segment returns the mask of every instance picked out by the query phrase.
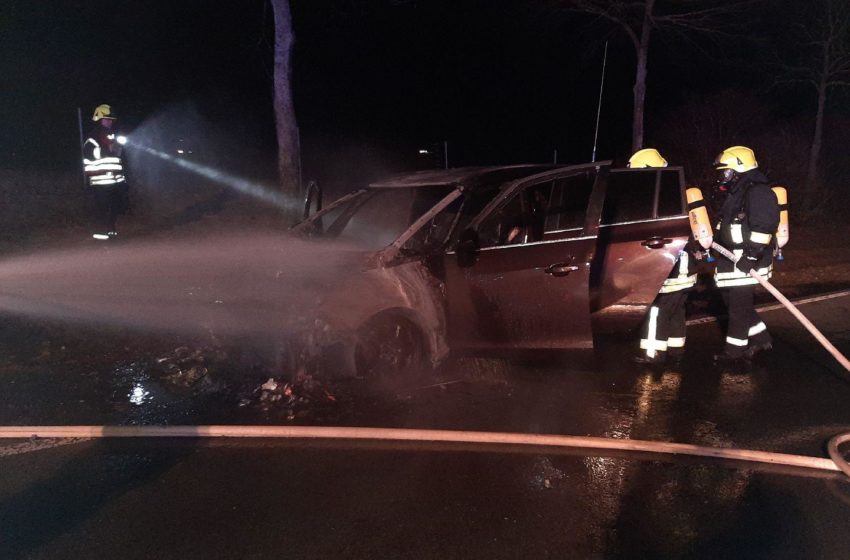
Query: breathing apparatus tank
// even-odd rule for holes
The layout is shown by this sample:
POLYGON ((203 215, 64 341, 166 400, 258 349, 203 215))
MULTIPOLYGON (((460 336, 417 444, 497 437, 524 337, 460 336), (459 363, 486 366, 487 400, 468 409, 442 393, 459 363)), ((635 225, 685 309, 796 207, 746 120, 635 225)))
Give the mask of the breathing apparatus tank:
POLYGON ((774 186, 772 189, 777 199, 780 210, 780 218, 778 227, 775 235, 776 243, 776 256, 777 260, 784 260, 781 249, 789 241, 789 217, 787 196, 787 192, 785 188, 781 186, 774 186))
POLYGON ((706 250, 711 247, 713 240, 713 234, 711 225, 705 203, 700 189, 696 187, 691 187, 686 189, 686 195, 689 221, 694 239, 706 250))

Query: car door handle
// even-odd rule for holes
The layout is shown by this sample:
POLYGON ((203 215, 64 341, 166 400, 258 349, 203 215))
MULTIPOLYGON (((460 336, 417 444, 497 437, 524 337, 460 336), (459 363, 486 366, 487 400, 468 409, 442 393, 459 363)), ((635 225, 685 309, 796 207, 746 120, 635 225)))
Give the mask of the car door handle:
POLYGON ((643 241, 640 245, 647 247, 651 249, 658 249, 662 248, 668 244, 672 243, 672 239, 659 237, 660 236, 653 236, 643 241))
POLYGON ((571 272, 578 271, 580 267, 566 263, 555 263, 545 268, 544 271, 546 274, 550 274, 556 277, 562 277, 567 275, 571 272))

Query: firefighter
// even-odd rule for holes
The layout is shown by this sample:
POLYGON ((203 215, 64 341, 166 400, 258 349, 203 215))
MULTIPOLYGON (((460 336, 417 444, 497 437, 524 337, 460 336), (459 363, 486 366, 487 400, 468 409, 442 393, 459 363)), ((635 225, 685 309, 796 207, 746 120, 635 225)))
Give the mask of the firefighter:
MULTIPOLYGON (((634 357, 634 361, 641 364, 662 365, 668 361, 675 365, 679 363, 683 357, 686 338, 685 306, 688 293, 697 282, 697 273, 694 252, 687 247, 680 252, 668 277, 664 282, 657 296, 650 307, 646 318, 641 328, 640 353, 634 357)), ((667 167, 668 163, 657 150, 649 148, 638 151, 629 159, 628 168, 667 167)))
POLYGON ((97 240, 108 240, 117 236, 116 222, 119 215, 126 213, 128 206, 128 186, 126 181, 122 155, 122 137, 116 136, 114 129, 116 116, 110 105, 102 104, 95 109, 92 118, 95 123, 83 144, 83 165, 88 184, 94 194, 95 210, 95 223, 92 237, 97 240))
POLYGON ((758 316, 753 303, 754 287, 758 281, 748 273, 753 269, 766 278, 771 276, 774 240, 772 235, 778 228, 780 217, 780 208, 769 179, 760 171, 753 150, 743 146, 733 146, 720 153, 713 164, 719 173, 718 187, 725 190, 726 197, 721 206, 715 236, 720 244, 733 252, 738 258, 737 264, 719 257, 715 277, 717 287, 722 289, 729 317, 724 353, 714 356, 716 362, 734 362, 750 360, 759 352, 772 349, 772 340, 765 325, 758 316))

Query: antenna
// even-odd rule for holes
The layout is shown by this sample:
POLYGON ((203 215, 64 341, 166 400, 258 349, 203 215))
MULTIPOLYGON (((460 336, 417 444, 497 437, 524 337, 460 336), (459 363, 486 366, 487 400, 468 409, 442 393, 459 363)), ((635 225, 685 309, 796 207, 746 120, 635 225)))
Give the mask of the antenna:
POLYGON ((81 172, 82 170, 82 175, 83 187, 86 188, 88 187, 88 183, 85 171, 85 163, 81 161, 85 159, 84 144, 85 140, 84 139, 83 124, 81 108, 78 106, 77 111, 78 128, 79 136, 80 152, 81 156, 80 160, 82 163, 81 172))
POLYGON ((604 88, 605 74, 607 62, 608 42, 606 40, 604 52, 601 78, 598 103, 596 122, 591 163, 596 161, 597 145, 601 112, 601 105, 604 88))

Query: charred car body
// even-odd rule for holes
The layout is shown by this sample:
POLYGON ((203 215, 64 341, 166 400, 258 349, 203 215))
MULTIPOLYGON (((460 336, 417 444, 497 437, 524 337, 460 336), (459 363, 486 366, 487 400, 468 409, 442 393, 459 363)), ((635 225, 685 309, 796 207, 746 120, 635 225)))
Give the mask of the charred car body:
POLYGON ((329 295, 315 312, 323 334, 309 333, 297 344, 301 355, 332 356, 337 365, 361 375, 408 369, 422 363, 436 364, 451 352, 592 349, 594 333, 636 327, 687 241, 689 229, 684 202, 684 181, 682 168, 613 169, 610 162, 568 166, 519 165, 418 172, 378 182, 342 198, 293 227, 293 233, 312 238, 345 240, 363 247, 365 265, 347 279, 350 288, 329 295), (350 297, 367 292, 375 297, 350 297))

